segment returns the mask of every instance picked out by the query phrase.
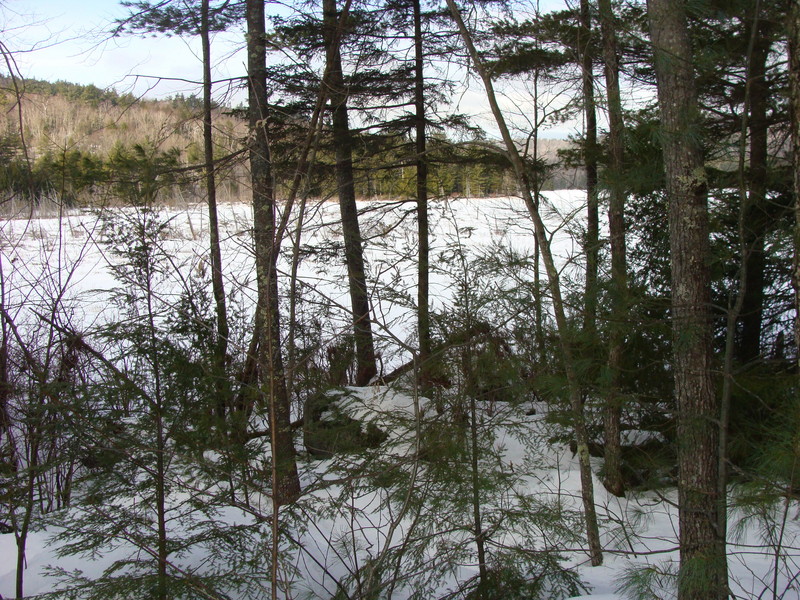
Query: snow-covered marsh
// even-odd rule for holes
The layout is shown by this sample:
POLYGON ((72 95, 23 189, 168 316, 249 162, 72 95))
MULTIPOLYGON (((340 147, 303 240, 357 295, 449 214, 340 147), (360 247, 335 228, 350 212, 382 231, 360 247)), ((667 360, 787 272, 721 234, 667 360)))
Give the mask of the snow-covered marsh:
MULTIPOLYGON (((377 385, 343 391, 335 406, 358 423, 387 433, 381 444, 359 453, 312 460, 303 453, 300 466, 304 495, 295 506, 281 508, 280 582, 288 598, 353 597, 373 590, 377 597, 411 598, 465 597, 479 572, 474 530, 476 490, 492 573, 511 582, 514 566, 530 586, 505 591, 509 599, 537 589, 541 597, 624 598, 619 587, 626 581, 650 586, 650 597, 673 598, 677 540, 676 493, 671 489, 633 493, 623 500, 606 493, 598 477, 593 480, 606 555, 603 567, 590 567, 583 547, 578 462, 545 416, 548 406, 530 399, 518 405, 480 400, 472 408, 461 399, 443 399, 463 411, 458 418, 477 425, 477 438, 463 437, 452 413, 401 388, 377 385)), ((186 297, 208 285, 207 218, 202 205, 145 215, 134 210, 118 211, 105 221, 92 212, 73 212, 60 219, 11 220, 0 223, 0 254, 4 308, 23 333, 57 312, 60 324, 87 337, 129 310, 125 297, 113 293, 133 245, 114 228, 124 224, 154 227, 155 251, 164 265, 152 277, 163 319, 169 319, 186 297)), ((177 579, 206 581, 220 598, 262 597, 269 586, 271 536, 265 439, 250 442, 249 495, 230 494, 222 473, 223 455, 176 453, 170 474, 168 534, 174 546, 169 565, 177 579)), ((442 313, 471 293, 482 299, 480 318, 492 321, 506 302, 523 302, 531 292, 532 229, 521 201, 513 198, 454 199, 432 206, 432 303, 442 313)), ((52 513, 28 537, 25 589, 28 596, 53 591, 57 579, 47 565, 70 573, 79 568, 90 581, 117 565, 116 574, 133 574, 152 565, 152 495, 143 479, 132 479, 132 492, 107 503, 80 505, 52 513), (107 514, 97 553, 59 557, 60 533, 76 535, 77 524, 89 528, 107 514), (135 526, 123 524, 123 515, 137 519, 135 526)), ((415 343, 415 225, 408 204, 372 202, 361 204, 376 332, 384 374, 408 361, 415 343)), ((779 502, 733 506, 730 518, 730 567, 732 591, 740 598, 799 597, 800 547, 797 504, 779 502)), ((336 203, 324 202, 310 207, 298 246, 298 315, 319 330, 314 334, 332 343, 349 330, 348 297, 336 203)), ((231 341, 237 349, 245 347, 255 296, 249 206, 220 205, 224 268, 231 309, 238 318, 231 341)), ((580 285, 580 239, 582 191, 547 194, 554 247, 566 285, 580 285)), ((0 595, 13 597, 16 553, 13 534, 0 534, 0 595)), ((283 301, 286 305, 293 244, 286 239, 280 269, 283 301)), ((647 441, 651 433, 632 430, 630 440, 647 441)), ((85 499, 90 490, 74 490, 75 499, 85 499)))

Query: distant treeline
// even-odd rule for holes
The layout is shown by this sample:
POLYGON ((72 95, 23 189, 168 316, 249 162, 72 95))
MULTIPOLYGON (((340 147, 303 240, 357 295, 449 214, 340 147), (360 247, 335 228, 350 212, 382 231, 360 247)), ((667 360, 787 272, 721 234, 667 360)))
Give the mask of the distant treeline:
MULTIPOLYGON (((32 79, 16 80, 16 86, 21 94, 36 94, 46 96, 61 96, 72 101, 85 102, 95 106, 105 102, 115 105, 129 106, 136 102, 137 98, 131 93, 120 94, 112 88, 108 89, 102 89, 90 84, 86 85, 78 84, 60 80, 54 82, 32 79)), ((0 76, 0 86, 4 90, 15 90, 14 80, 7 76, 0 76)))
MULTIPOLYGON (((202 157, 201 101, 195 96, 178 95, 164 100, 141 100, 129 93, 60 81, 16 80, 0 75, 0 106, 5 107, 0 138, 0 193, 36 201, 44 197, 56 197, 74 205, 115 199, 125 202, 153 198, 158 190, 193 195, 202 157), (23 110, 22 135, 17 111, 13 110, 19 96, 23 110)), ((452 143, 443 136, 431 140, 431 193, 442 196, 476 196, 509 195, 518 192, 509 166, 502 153, 483 144, 452 143)), ((363 133, 362 155, 356 158, 357 192, 361 197, 405 198, 414 195, 414 168, 406 156, 372 152, 370 136, 363 133)), ((219 182, 239 191, 247 168, 246 154, 242 152, 246 138, 246 124, 237 110, 215 106, 215 156, 220 160, 219 182)), ((559 165, 558 151, 570 148, 570 142, 545 139, 541 151, 545 161, 542 190, 580 187, 583 183, 579 170, 559 165)), ((335 192, 332 151, 323 145, 309 179, 309 194, 324 197, 335 192)), ((285 157, 285 164, 275 158, 278 191, 291 180, 293 169, 291 148, 277 149, 275 155, 285 157)))

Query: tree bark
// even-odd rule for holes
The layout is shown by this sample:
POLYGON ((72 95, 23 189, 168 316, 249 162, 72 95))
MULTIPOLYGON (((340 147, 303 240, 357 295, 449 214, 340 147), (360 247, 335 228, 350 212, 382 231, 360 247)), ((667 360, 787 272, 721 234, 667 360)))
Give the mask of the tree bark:
POLYGON ((491 77, 475 47, 471 35, 464 22, 454 0, 447 0, 447 5, 467 48, 475 70, 483 82, 489 103, 502 137, 527 209, 534 225, 535 234, 548 279, 564 368, 568 384, 569 396, 578 451, 583 504, 589 555, 593 567, 602 564, 603 558, 596 513, 588 441, 580 384, 577 372, 573 346, 568 336, 569 331, 558 272, 552 254, 547 233, 537 207, 523 160, 508 128, 495 94, 491 77))
POLYGON ((767 212, 768 108, 770 90, 766 80, 767 61, 771 44, 769 39, 768 22, 755 13, 753 20, 755 41, 748 65, 747 74, 749 93, 749 109, 748 119, 750 140, 749 157, 748 200, 744 220, 744 295, 740 319, 741 335, 737 350, 737 359, 744 365, 760 357, 764 302, 765 272, 765 237, 771 220, 767 212))
POLYGON ((795 317, 794 328, 795 346, 797 354, 798 372, 800 372, 800 2, 794 0, 790 3, 789 26, 789 71, 791 110, 791 119, 792 161, 794 177, 793 186, 795 206, 793 283, 795 295, 795 317))
POLYGON ((341 36, 337 34, 337 28, 341 26, 338 17, 336 0, 323 0, 323 33, 329 62, 327 66, 329 86, 328 93, 332 111, 332 132, 335 149, 337 185, 341 215, 353 319, 356 354, 356 386, 366 386, 377 374, 376 360, 372 333, 369 301, 355 193, 352 158, 352 139, 349 127, 347 103, 348 95, 344 81, 341 57, 341 36))
POLYGON ((430 396, 431 346, 430 316, 429 309, 429 238, 428 213, 428 163, 426 153, 426 128, 424 78, 424 62, 421 5, 420 0, 412 0, 413 5, 415 63, 414 75, 415 79, 415 91, 414 95, 415 117, 416 184, 418 239, 418 290, 417 295, 419 351, 419 371, 420 393, 425 396, 430 396))
POLYGON ((609 153, 610 163, 607 173, 610 194, 609 201, 609 221, 611 256, 611 274, 612 278, 608 365, 610 380, 605 399, 604 416, 604 431, 605 487, 616 496, 624 495, 625 486, 622 475, 621 444, 621 402, 620 377, 624 347, 625 326, 628 310, 628 293, 624 210, 625 204, 625 191, 622 185, 622 177, 624 166, 624 124, 620 90, 616 35, 613 10, 610 0, 598 0, 601 29, 608 108, 609 132, 609 153))
POLYGON ((585 247, 586 254, 584 328, 593 340, 596 334, 597 324, 599 244, 599 207, 597 186, 598 182, 598 159, 597 126, 594 77, 594 56, 592 50, 592 27, 589 0, 580 0, 579 16, 580 20, 578 43, 578 51, 582 75, 582 87, 585 121, 585 137, 584 156, 587 198, 587 225, 585 247))
POLYGON ((672 319, 675 393, 677 398, 679 487, 680 565, 678 600, 708 600, 727 597, 725 542, 717 530, 719 504, 717 487, 719 450, 718 403, 713 385, 711 366, 711 320, 707 199, 707 185, 702 150, 698 137, 699 115, 684 2, 680 0, 648 0, 648 16, 654 49, 669 211, 669 230, 672 276, 672 319))
POLYGON ((214 166, 212 127, 212 112, 211 108, 212 94, 210 36, 209 15, 209 0, 202 0, 200 33, 202 50, 203 70, 203 130, 204 152, 204 171, 209 219, 210 251, 212 291, 216 310, 216 340, 214 373, 218 397, 217 404, 218 418, 225 419, 226 399, 229 395, 226 377, 226 361, 229 332, 221 254, 216 193, 216 180, 214 166))
POLYGON ((300 484, 296 464, 292 432, 290 403, 287 391, 280 342, 280 320, 277 271, 278 245, 275 234, 275 205, 270 152, 267 134, 267 101, 264 3, 259 0, 248 0, 246 9, 249 94, 250 159, 253 202, 254 234, 258 296, 256 309, 260 315, 256 320, 262 324, 258 346, 258 364, 262 385, 262 391, 269 403, 273 470, 273 501, 275 505, 290 503, 300 496, 300 484))

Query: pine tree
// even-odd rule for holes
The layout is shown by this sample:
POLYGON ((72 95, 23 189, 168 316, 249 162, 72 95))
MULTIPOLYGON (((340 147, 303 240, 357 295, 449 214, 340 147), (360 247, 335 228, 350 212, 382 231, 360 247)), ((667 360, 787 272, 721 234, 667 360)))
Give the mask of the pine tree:
POLYGON ((254 237, 258 294, 256 312, 257 340, 257 363, 261 380, 260 397, 268 404, 272 446, 273 499, 276 506, 293 502, 300 496, 300 484, 296 463, 291 420, 291 410, 286 383, 282 353, 277 266, 279 242, 276 238, 276 210, 267 126, 269 117, 267 110, 265 17, 263 2, 249 0, 246 5, 249 100, 248 116, 251 135, 250 148, 251 178, 253 201, 254 237))
POLYGON ((341 214, 353 320, 357 369, 355 385, 366 386, 377 373, 369 300, 363 254, 363 242, 359 226, 355 192, 352 139, 348 118, 348 95, 342 65, 341 46, 346 25, 339 17, 335 0, 326 0, 323 4, 323 29, 326 48, 326 67, 329 73, 329 95, 332 114, 332 133, 336 156, 336 177, 341 214))
POLYGON ((675 392, 677 399, 678 438, 678 480, 681 571, 679 576, 678 599, 685 600, 723 598, 727 596, 725 540, 720 538, 717 529, 719 504, 717 487, 719 446, 718 407, 712 379, 710 315, 710 281, 708 269, 708 247, 707 184, 702 151, 697 135, 699 117, 685 7, 683 0, 649 0, 648 14, 655 55, 655 67, 664 140, 664 165, 669 206, 670 248, 672 275, 672 315, 675 392))
POLYGON ((513 166, 526 207, 534 225, 535 233, 547 273, 558 332, 562 363, 568 383, 568 392, 579 458, 582 496, 590 560, 595 567, 602 563, 603 558, 595 505, 589 451, 589 441, 575 359, 574 348, 569 336, 569 330, 562 296, 559 276, 536 202, 532 195, 527 170, 514 141, 511 136, 497 101, 491 78, 482 61, 457 6, 453 0, 447 0, 450 12, 467 47, 475 69, 483 82, 489 104, 504 141, 508 157, 513 166))
POLYGON ((221 254, 217 204, 217 184, 212 127, 212 101, 213 83, 211 77, 212 58, 211 49, 211 34, 225 30, 242 17, 240 4, 225 0, 211 8, 209 0, 201 0, 199 5, 168 1, 155 4, 148 1, 122 2, 132 11, 128 17, 118 22, 115 34, 119 35, 124 31, 134 33, 163 33, 169 35, 196 35, 200 37, 202 50, 202 73, 203 173, 206 190, 209 217, 211 280, 216 307, 216 332, 217 342, 216 365, 220 399, 217 414, 224 421, 226 410, 231 403, 229 399, 230 391, 226 381, 226 368, 229 331, 221 254))
POLYGON ((627 256, 624 208, 625 204, 625 193, 622 183, 624 164, 624 125, 619 78, 618 51, 614 14, 610 0, 598 0, 601 27, 604 67, 608 103, 609 137, 608 143, 610 159, 607 178, 609 182, 609 231, 611 244, 611 296, 612 306, 610 320, 608 363, 610 378, 604 409, 604 483, 607 489, 618 496, 623 495, 625 487, 623 479, 620 435, 621 423, 621 381, 622 357, 624 350, 624 326, 628 311, 627 256))

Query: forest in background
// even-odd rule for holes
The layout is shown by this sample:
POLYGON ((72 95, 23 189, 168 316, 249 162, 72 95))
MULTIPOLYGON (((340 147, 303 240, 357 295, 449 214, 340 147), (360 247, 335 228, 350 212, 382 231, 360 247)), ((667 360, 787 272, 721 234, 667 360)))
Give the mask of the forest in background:
MULTIPOLYGON (((4 205, 7 217, 31 201, 35 204, 57 197, 72 206, 96 206, 119 198, 131 184, 152 170, 160 180, 158 194, 162 201, 202 202, 202 101, 194 96, 155 100, 141 99, 88 85, 24 80, 20 105, 24 117, 23 138, 20 134, 13 82, 7 77, 0 80, 5 93, 0 103, 4 110, 3 134, 0 143, 0 188, 20 201, 4 205)), ((433 172, 437 195, 480 197, 512 194, 515 186, 507 165, 497 158, 499 147, 487 150, 486 144, 460 144, 442 138, 441 164, 433 172)), ((227 201, 248 201, 245 158, 240 150, 247 134, 245 109, 214 106, 214 154, 220 162, 216 173, 227 201)), ((358 198, 400 198, 408 195, 413 185, 413 169, 403 165, 370 164, 366 157, 356 157, 362 165, 357 184, 358 198)), ((581 170, 560 159, 558 151, 570 151, 571 142, 550 139, 540 141, 543 159, 552 165, 543 189, 580 189, 585 179, 581 170)), ((329 179, 316 192, 328 198, 336 191, 329 179)))
POLYGON ((24 596, 26 541, 37 526, 67 525, 56 536, 62 553, 89 556, 130 548, 98 578, 56 569, 64 597, 291 597, 308 572, 322 571, 332 598, 567 598, 581 592, 577 572, 562 555, 577 552, 594 567, 616 551, 636 555, 632 514, 617 522, 596 510, 595 483, 619 498, 653 491, 677 506, 676 560, 664 569, 651 563, 627 573, 621 585, 630 597, 730 598, 728 548, 738 532, 728 517, 747 513, 764 531, 757 551, 771 560, 761 593, 783 598, 797 592, 798 388, 800 277, 800 11, 796 3, 584 0, 561 11, 541 12, 537 5, 325 1, 268 16, 262 1, 125 1, 131 15, 113 25, 114 35, 182 35, 202 40, 202 83, 197 97, 147 102, 87 87, 22 81, 5 46, 3 204, 21 217, 47 201, 63 216, 72 206, 98 210, 95 225, 78 228, 104 248, 118 318, 83 321, 69 293, 78 265, 61 257, 61 242, 44 239, 41 252, 55 258, 40 272, 28 272, 21 238, 6 238, 0 281, 0 384, 4 526, 16 538, 18 598, 24 596), (514 472, 497 440, 524 429, 532 410, 546 411, 551 445, 572 445, 579 472, 578 497, 567 506, 518 491, 517 481, 537 471, 514 472), (475 228, 455 226, 437 240, 428 218, 449 210, 454 196, 515 196, 516 217, 488 232, 501 240, 481 254, 467 248, 475 228), (246 29, 248 102, 230 111, 213 102, 213 33, 233 26, 246 29), (187 271, 178 265, 164 205, 179 197, 207 206, 207 253, 187 271), (224 254, 217 202, 246 196, 253 208, 242 234, 253 266, 243 277, 224 254), (450 73, 472 74, 496 123, 496 140, 447 108, 463 79, 450 73), (554 157, 538 134, 547 122, 582 119, 585 134, 554 157), (577 168, 586 192, 585 205, 558 208, 544 190, 562 185, 577 168), (351 526, 345 535, 314 539, 315 514, 351 526), (355 407, 378 388, 388 404, 379 423, 355 407), (512 223, 527 228, 532 243, 523 252, 501 239, 512 223), (332 264, 344 293, 332 294, 319 283, 332 264), (508 85, 526 91, 526 103, 509 108, 508 85), (319 199, 338 201, 338 217, 324 218, 319 199), (201 568, 182 561, 193 552, 209 553, 201 568), (609 547, 619 525, 630 550, 609 547), (407 316, 403 336, 390 326, 398 311, 407 316), (560 253, 555 234, 567 235, 570 253, 560 253), (378 251, 399 253, 396 263, 378 258, 378 251), (414 234, 391 237, 412 221, 414 234), (390 403, 410 398, 403 415, 390 403), (553 89, 569 101, 553 103, 553 89))

